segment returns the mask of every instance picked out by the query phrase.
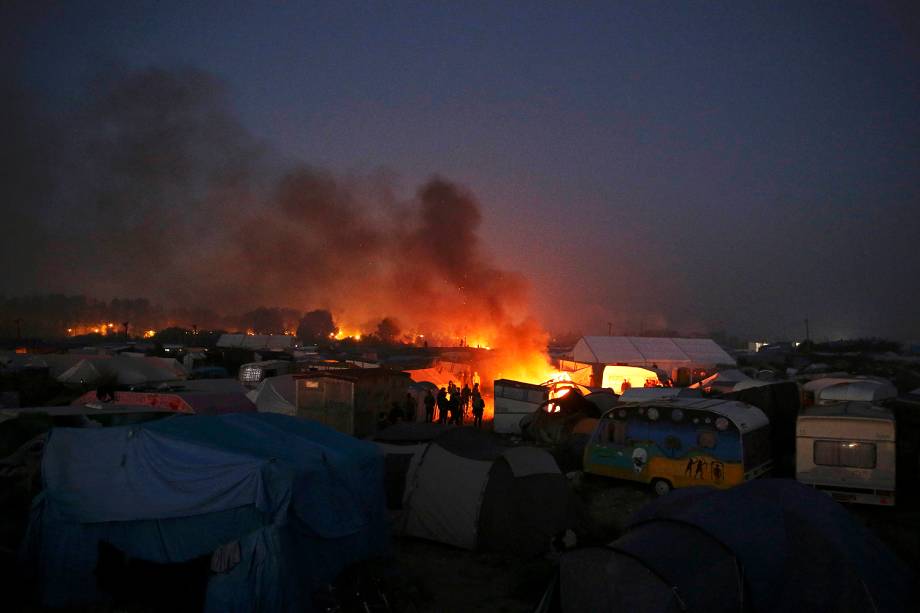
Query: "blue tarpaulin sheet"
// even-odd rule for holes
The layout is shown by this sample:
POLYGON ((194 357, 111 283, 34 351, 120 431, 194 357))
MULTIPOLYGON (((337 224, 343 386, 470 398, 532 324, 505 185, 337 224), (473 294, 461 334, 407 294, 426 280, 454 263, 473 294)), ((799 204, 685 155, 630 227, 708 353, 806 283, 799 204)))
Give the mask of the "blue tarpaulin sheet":
POLYGON ((347 563, 387 552, 382 456, 376 446, 342 434, 314 422, 277 414, 246 413, 217 416, 180 416, 133 426, 97 429, 59 428, 51 432, 43 461, 44 492, 35 503, 25 550, 39 573, 44 604, 53 606, 95 603, 106 597, 96 589, 94 574, 99 541, 111 543, 132 557, 158 563, 180 562, 211 553, 225 543, 240 542, 241 562, 227 573, 211 575, 206 608, 217 611, 242 610, 286 611, 310 609, 309 590, 330 581, 347 563))

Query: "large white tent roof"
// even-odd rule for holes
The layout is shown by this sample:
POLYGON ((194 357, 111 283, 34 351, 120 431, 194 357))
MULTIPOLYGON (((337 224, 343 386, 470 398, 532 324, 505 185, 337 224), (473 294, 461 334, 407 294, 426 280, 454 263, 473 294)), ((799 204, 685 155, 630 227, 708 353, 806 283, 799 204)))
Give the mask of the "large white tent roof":
POLYGON ((661 366, 713 367, 717 365, 736 365, 735 360, 711 339, 685 338, 620 337, 612 336, 587 336, 580 339, 573 349, 573 359, 577 362, 587 363, 620 364, 648 366, 654 364, 661 366))

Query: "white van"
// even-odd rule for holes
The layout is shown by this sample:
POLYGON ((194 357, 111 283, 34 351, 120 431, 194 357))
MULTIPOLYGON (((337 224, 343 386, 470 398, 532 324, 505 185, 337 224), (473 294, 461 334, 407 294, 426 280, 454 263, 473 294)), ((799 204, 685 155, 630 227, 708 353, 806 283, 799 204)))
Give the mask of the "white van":
POLYGON ((864 402, 840 402, 821 406, 813 406, 802 410, 797 419, 796 442, 796 475, 799 482, 825 491, 838 501, 864 504, 895 505, 896 431, 895 417, 889 409, 864 402))

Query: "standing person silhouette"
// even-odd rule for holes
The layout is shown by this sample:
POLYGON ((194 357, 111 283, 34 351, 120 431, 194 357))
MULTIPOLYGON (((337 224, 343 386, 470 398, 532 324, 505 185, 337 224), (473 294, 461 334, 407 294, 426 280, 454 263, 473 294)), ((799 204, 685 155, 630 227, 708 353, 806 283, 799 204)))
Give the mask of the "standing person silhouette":
POLYGON ((416 419, 417 400, 411 393, 407 393, 404 403, 403 409, 404 413, 404 420, 410 422, 414 422, 416 419))
POLYGON ((464 385, 460 393, 460 401, 461 421, 466 414, 469 409, 470 405, 470 401, 472 396, 472 391, 468 384, 464 384, 464 385))
POLYGON ((448 401, 446 389, 442 387, 439 391, 436 399, 436 403, 438 410, 438 422, 446 425, 448 417, 447 413, 448 411, 448 401))
POLYGON ((433 420, 435 403, 435 399, 431 392, 429 388, 424 399, 425 411, 425 423, 431 423, 433 420))
POLYGON ((481 430, 485 404, 485 403, 478 391, 472 395, 472 410, 474 422, 474 427, 481 430))

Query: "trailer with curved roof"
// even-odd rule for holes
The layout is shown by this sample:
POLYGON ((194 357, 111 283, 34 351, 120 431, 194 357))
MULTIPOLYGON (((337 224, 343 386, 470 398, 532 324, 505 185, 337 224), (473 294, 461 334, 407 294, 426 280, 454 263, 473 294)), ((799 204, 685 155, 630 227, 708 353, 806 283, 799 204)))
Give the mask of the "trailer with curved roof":
POLYGON ((590 473, 652 484, 659 496, 674 488, 701 485, 727 488, 768 473, 772 467, 769 420, 760 409, 737 401, 713 399, 669 398, 637 403, 622 404, 605 412, 599 421, 584 451, 584 471, 590 473))

